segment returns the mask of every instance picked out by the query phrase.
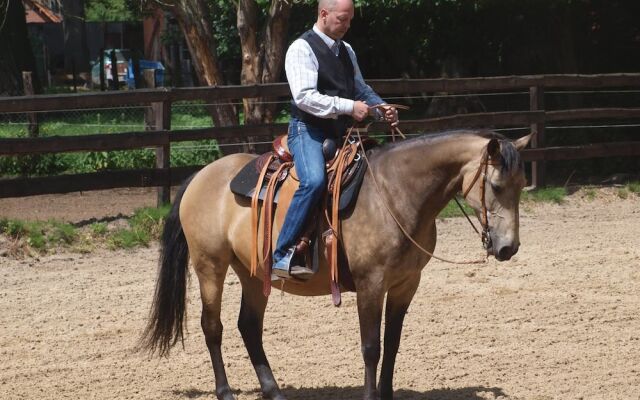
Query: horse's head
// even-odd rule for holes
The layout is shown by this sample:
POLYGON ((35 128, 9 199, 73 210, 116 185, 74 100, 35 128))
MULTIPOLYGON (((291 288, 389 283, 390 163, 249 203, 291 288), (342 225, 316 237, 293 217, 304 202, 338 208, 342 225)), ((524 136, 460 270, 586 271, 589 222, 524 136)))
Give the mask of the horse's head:
POLYGON ((519 151, 527 145, 532 135, 531 134, 515 141, 498 138, 490 138, 482 153, 465 168, 463 174, 463 191, 466 201, 475 211, 481 223, 483 231, 483 240, 488 253, 500 261, 508 260, 517 253, 519 246, 519 202, 521 190, 526 184, 524 170, 519 151))

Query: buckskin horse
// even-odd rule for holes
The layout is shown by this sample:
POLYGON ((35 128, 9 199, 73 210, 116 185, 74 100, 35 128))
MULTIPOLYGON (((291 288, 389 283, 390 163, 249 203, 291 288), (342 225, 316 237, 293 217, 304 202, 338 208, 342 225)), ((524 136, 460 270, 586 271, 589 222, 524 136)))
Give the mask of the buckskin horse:
MULTIPOLYGON (((463 192, 468 204, 474 209, 483 228, 487 253, 499 260, 509 260, 519 249, 519 197, 526 180, 519 151, 527 145, 531 135, 513 141, 493 132, 468 130, 425 135, 375 148, 368 153, 369 169, 352 212, 342 220, 341 240, 356 289, 362 352, 365 366, 364 399, 393 399, 392 384, 395 360, 399 346, 404 316, 419 285, 422 270, 432 256, 436 243, 436 216, 458 192, 463 192), (381 354, 381 323, 386 294, 384 350, 378 387, 376 373, 381 354)), ((141 342, 147 349, 165 356, 173 345, 183 340, 187 270, 190 259, 199 282, 202 304, 201 324, 213 366, 217 398, 223 400, 235 399, 226 376, 221 347, 223 327, 220 319, 223 284, 230 265, 243 285, 238 327, 257 375, 264 397, 279 400, 287 399, 276 383, 263 348, 263 318, 267 302, 262 290, 262 274, 251 276, 249 269, 251 254, 251 200, 232 194, 228 182, 256 155, 234 154, 216 160, 201 170, 179 190, 163 230, 160 266, 150 318, 141 342)), ((281 289, 295 295, 315 296, 330 294, 329 273, 325 262, 310 280, 303 282, 287 282, 281 289)), ((274 241, 280 227, 274 226, 274 241)))

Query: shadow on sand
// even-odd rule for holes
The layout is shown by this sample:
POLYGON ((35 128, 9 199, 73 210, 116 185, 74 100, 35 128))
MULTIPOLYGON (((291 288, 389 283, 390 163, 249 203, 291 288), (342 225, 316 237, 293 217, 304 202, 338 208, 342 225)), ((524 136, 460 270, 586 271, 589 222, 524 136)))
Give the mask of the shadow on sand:
MULTIPOLYGON (((397 390, 394 394, 394 400, 484 400, 494 398, 510 398, 500 388, 477 386, 453 389, 448 388, 428 390, 424 392, 402 389, 397 390)), ((361 399, 363 392, 363 387, 331 387, 309 388, 294 388, 284 386, 282 390, 289 400, 350 400, 361 399)), ((215 398, 215 393, 212 391, 203 391, 196 389, 189 389, 185 390, 174 390, 173 394, 177 396, 181 396, 187 399, 210 398, 215 398)), ((257 399, 262 399, 261 393, 257 389, 256 391, 246 392, 244 394, 257 399)), ((237 396, 242 392, 234 391, 237 396)))

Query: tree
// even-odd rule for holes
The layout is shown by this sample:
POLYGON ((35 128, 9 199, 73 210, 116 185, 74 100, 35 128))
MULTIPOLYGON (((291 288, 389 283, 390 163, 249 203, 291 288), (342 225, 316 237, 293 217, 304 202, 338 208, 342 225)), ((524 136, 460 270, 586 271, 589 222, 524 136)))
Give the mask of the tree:
MULTIPOLYGON (((0 0, 0 55, 0 95, 18 95, 22 94, 22 71, 35 71, 36 65, 35 60, 30 42, 25 19, 25 9, 22 1, 14 0, 0 0)), ((41 92, 39 82, 35 73, 33 76, 33 85, 36 93, 41 92)))
MULTIPOLYGON (((289 17, 291 13, 292 1, 280 0, 274 0, 270 3, 262 29, 259 24, 261 9, 255 0, 238 0, 237 5, 237 25, 241 43, 242 55, 242 64, 241 81, 242 85, 262 83, 273 83, 279 81, 283 68, 285 51, 284 47, 287 39, 289 17)), ((245 123, 272 122, 275 118, 275 106, 264 102, 265 99, 244 99, 245 123)))
MULTIPOLYGON (((240 84, 274 83, 280 80, 284 62, 284 48, 288 35, 288 23, 293 0, 239 0, 231 4, 227 1, 219 0, 172 0, 169 1, 157 1, 152 5, 163 7, 174 15, 185 37, 199 82, 203 86, 223 85, 229 83, 225 78, 218 51, 220 37, 217 33, 225 27, 214 27, 211 21, 216 21, 220 15, 229 11, 229 7, 235 7, 237 34, 240 40, 241 60, 240 84)), ((273 121, 275 112, 275 105, 268 106, 262 103, 262 99, 244 100, 245 123, 256 123, 273 121)), ((221 126, 236 124, 238 120, 238 114, 232 105, 220 105, 211 109, 212 116, 215 124, 221 126)))
MULTIPOLYGON (((203 0, 174 0, 170 5, 169 9, 177 19, 187 43, 199 83, 204 86, 212 86, 221 85, 225 83, 223 74, 219 65, 216 40, 212 32, 210 6, 203 0)), ((237 124, 238 119, 236 111, 232 105, 219 105, 210 109, 215 126, 227 126, 237 124)))
POLYGON ((63 12, 63 26, 65 53, 64 68, 67 73, 72 72, 89 72, 89 54, 86 37, 85 22, 85 0, 62 0, 63 12))

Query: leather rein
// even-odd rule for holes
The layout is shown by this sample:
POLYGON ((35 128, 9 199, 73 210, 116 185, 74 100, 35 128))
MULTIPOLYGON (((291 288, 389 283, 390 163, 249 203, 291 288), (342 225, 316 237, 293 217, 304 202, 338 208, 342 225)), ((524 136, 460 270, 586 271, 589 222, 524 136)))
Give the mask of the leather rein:
MULTIPOLYGON (((488 210, 486 206, 486 185, 488 169, 488 165, 497 165, 497 163, 492 161, 486 147, 482 159, 471 183, 463 193, 465 199, 473 187, 478 181, 481 174, 483 176, 481 188, 481 206, 482 204, 481 217, 482 233, 480 233, 455 197, 454 198, 460 207, 463 213, 474 229, 480 236, 484 247, 487 251, 491 246, 490 229, 488 223, 488 210)), ((436 255, 425 249, 419 244, 413 238, 392 211, 385 200, 374 174, 371 165, 365 152, 362 153, 366 163, 371 177, 382 203, 388 212, 405 236, 420 250, 431 257, 444 262, 454 264, 479 264, 486 263, 488 256, 488 252, 484 259, 465 261, 450 260, 436 255)), ((396 126, 391 126, 392 138, 395 142, 395 135, 396 131, 404 140, 405 136, 396 126)), ((347 134, 347 139, 352 133, 355 129, 358 138, 361 142, 360 130, 354 124, 349 130, 347 134)), ((400 105, 390 104, 386 104, 370 107, 371 108, 381 108, 390 106, 398 108, 407 109, 408 107, 400 105)))

